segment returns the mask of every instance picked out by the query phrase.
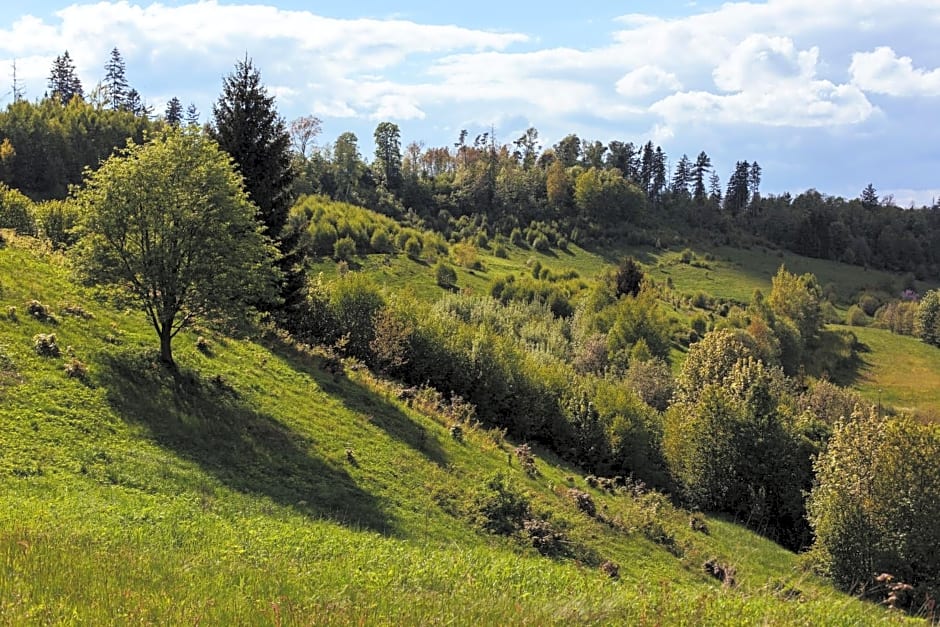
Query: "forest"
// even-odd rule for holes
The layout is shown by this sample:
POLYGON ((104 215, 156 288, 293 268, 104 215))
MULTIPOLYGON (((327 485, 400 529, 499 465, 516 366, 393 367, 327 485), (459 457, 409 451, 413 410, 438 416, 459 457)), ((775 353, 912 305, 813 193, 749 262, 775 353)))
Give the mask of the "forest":
MULTIPOLYGON (((932 417, 873 405, 848 386, 864 349, 852 327, 876 326, 940 347, 940 206, 901 208, 870 185, 851 200, 813 191, 767 196, 760 192, 762 167, 746 155, 722 181, 706 152, 672 159, 650 141, 593 141, 572 134, 544 148, 534 127, 509 143, 498 143, 493 132, 461 132, 452 146, 402 145, 400 127, 389 120, 376 125, 372 159, 365 159, 352 132, 320 146, 321 121, 313 115, 285 122, 250 58, 235 64, 206 123, 174 99, 156 116, 128 84, 119 51, 113 50, 103 83, 86 95, 66 52, 53 65, 47 96, 33 103, 17 98, 0 115, 0 228, 38 238, 66 255, 81 280, 141 309, 158 337, 163 368, 174 371, 173 339, 194 324, 227 330, 266 329, 339 360, 350 358, 412 392, 431 393, 463 424, 498 430, 515 441, 542 447, 593 478, 623 486, 636 481, 669 495, 676 506, 725 516, 804 556, 811 568, 851 592, 923 615, 940 593, 940 427, 932 417), (777 250, 896 274, 898 282, 855 293, 780 266, 765 294, 757 290, 746 300, 680 290, 671 280, 656 281, 641 251, 674 251, 677 265, 709 271, 717 259, 692 251, 720 246, 777 250), (369 256, 404 257, 432 271, 439 294, 387 289, 364 268, 369 256), (488 280, 486 290, 462 289, 463 276, 482 276, 491 260, 549 254, 488 280), (564 264, 574 249, 592 251, 608 262, 603 272, 590 276, 564 264), (885 573, 905 587, 878 585, 885 573)), ((521 533, 521 522, 505 528, 488 521, 493 534, 521 533)))

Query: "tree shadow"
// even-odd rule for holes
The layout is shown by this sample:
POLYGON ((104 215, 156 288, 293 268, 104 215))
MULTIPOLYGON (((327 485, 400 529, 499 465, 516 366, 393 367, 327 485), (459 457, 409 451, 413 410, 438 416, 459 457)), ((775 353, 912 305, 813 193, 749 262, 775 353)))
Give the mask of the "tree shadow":
POLYGON ((121 354, 104 356, 100 375, 109 403, 126 422, 144 427, 155 442, 183 458, 194 462, 227 486, 239 492, 264 496, 312 517, 326 519, 387 534, 392 531, 392 523, 373 495, 359 488, 345 470, 315 456, 312 442, 269 416, 259 413, 242 402, 237 392, 220 377, 202 378, 198 373, 188 370, 172 372, 147 355, 121 354))
POLYGON ((319 387, 337 399, 350 411, 367 416, 370 423, 382 429, 390 436, 417 451, 439 466, 444 467, 449 461, 436 435, 413 421, 398 405, 367 387, 345 376, 342 366, 323 356, 300 350, 289 344, 276 340, 265 342, 266 347, 287 362, 292 369, 312 377, 319 387))
POLYGON ((870 347, 859 341, 854 334, 849 331, 839 330, 825 330, 820 333, 818 345, 808 361, 806 370, 809 375, 825 377, 833 383, 842 387, 850 387, 859 381, 872 366, 862 355, 871 352, 870 347))

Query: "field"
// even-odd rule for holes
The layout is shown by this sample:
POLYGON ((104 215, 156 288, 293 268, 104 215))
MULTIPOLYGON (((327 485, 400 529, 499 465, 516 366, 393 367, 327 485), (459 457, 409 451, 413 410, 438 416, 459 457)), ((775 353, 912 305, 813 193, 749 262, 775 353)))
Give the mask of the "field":
POLYGON ((691 529, 689 515, 653 493, 616 494, 589 487, 577 472, 540 453, 535 476, 524 473, 502 434, 469 427, 460 441, 451 436, 452 420, 425 402, 404 403, 396 386, 348 363, 343 374, 329 373, 323 355, 299 349, 273 332, 261 337, 225 337, 205 327, 180 336, 175 343, 180 372, 174 375, 155 363, 156 337, 141 314, 125 303, 121 307, 73 283, 65 260, 19 238, 0 252, 0 624, 204 623, 209 624, 690 624, 857 624, 904 619, 840 593, 801 568, 798 557, 729 521, 706 517, 707 533, 691 529), (473 518, 473 501, 493 474, 500 473, 566 536, 564 552, 547 558, 522 541, 484 532, 473 518), (33 349, 34 335, 55 333, 61 357, 40 357, 33 349), (580 512, 566 491, 572 486, 589 493, 601 515, 580 512), (734 570, 735 585, 723 584, 702 570, 710 559, 734 570), (29 312, 32 299, 46 305, 48 316, 40 320, 29 312), (613 578, 600 567, 607 561, 619 565, 619 577, 613 578))

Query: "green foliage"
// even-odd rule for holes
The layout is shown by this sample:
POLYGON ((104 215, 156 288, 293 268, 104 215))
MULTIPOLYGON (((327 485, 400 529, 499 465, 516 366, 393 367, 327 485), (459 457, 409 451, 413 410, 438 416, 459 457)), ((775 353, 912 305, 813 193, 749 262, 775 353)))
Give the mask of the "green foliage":
POLYGON ((74 203, 68 200, 50 200, 35 205, 34 213, 37 229, 40 235, 48 240, 55 248, 67 248, 76 242, 76 228, 80 220, 80 210, 74 203))
POLYGON ((225 154, 197 129, 170 129, 143 145, 132 143, 89 176, 85 188, 78 191, 75 201, 82 209, 82 242, 74 258, 88 280, 122 287, 143 308, 160 339, 161 359, 172 365, 171 339, 196 318, 209 315, 229 319, 243 318, 249 310, 245 303, 258 303, 272 296, 271 249, 255 220, 255 209, 246 196, 239 179, 225 154))
POLYGON ((0 182, 0 228, 13 229, 21 234, 32 235, 36 234, 36 227, 33 206, 31 200, 16 189, 12 189, 0 182))
POLYGON ((845 323, 850 326, 868 326, 871 322, 870 318, 863 309, 863 308, 858 305, 852 305, 848 310, 845 316, 845 323))
POLYGON ((414 259, 420 258, 423 248, 421 241, 418 237, 412 235, 407 238, 404 244, 403 249, 405 254, 414 259))
POLYGON ((293 176, 290 157, 290 137, 283 119, 278 115, 273 96, 269 96, 261 80, 260 72, 247 57, 237 62, 232 73, 224 78, 222 92, 213 107, 214 123, 210 133, 221 149, 231 156, 244 180, 245 192, 259 210, 258 218, 266 228, 266 234, 277 241, 286 222, 290 207, 293 176))
POLYGON ((822 327, 821 292, 814 276, 808 273, 799 277, 789 272, 782 265, 772 281, 772 290, 767 302, 777 317, 790 319, 797 328, 803 347, 812 347, 815 342, 822 327))
POLYGON ((639 264, 631 257, 623 257, 617 267, 614 277, 614 285, 616 296, 629 295, 636 296, 640 291, 644 278, 644 274, 639 264))
POLYGON ((41 333, 33 336, 33 343, 35 352, 41 356, 56 358, 61 355, 61 350, 57 342, 57 338, 55 334, 45 334, 41 333))
POLYGON ((371 344, 375 338, 374 318, 384 305, 384 299, 375 284, 369 278, 358 273, 350 273, 332 282, 329 292, 329 300, 332 316, 337 322, 337 336, 346 338, 345 350, 350 354, 362 360, 368 360, 371 355, 371 344))
POLYGON ((915 317, 915 334, 925 342, 934 346, 940 346, 940 290, 931 290, 924 295, 917 309, 915 317))
POLYGON ((356 254, 356 242, 350 237, 346 236, 336 240, 333 245, 333 257, 338 261, 352 261, 356 254))
POLYGON ((435 276, 436 282, 439 286, 450 289, 456 286, 457 280, 457 275, 455 270, 448 264, 442 260, 439 260, 435 267, 435 276))
POLYGON ((392 240, 387 231, 381 228, 376 228, 370 239, 370 248, 377 253, 389 253, 394 250, 392 240))
POLYGON ((816 535, 814 553, 820 564, 843 588, 884 594, 884 589, 873 584, 878 573, 889 573, 899 580, 914 586, 916 601, 910 608, 917 610, 927 598, 935 598, 940 590, 940 528, 936 523, 940 515, 940 433, 936 424, 921 424, 905 417, 882 419, 873 412, 838 423, 828 448, 816 461, 817 480, 808 504, 809 518, 816 535))
POLYGON ((473 497, 472 508, 478 522, 482 528, 492 533, 503 535, 512 535, 522 529, 524 522, 531 517, 531 506, 527 497, 522 493, 502 474, 496 474, 487 478, 473 497))
POLYGON ((886 304, 877 311, 875 318, 878 325, 900 335, 915 335, 917 327, 916 322, 917 316, 919 309, 919 303, 912 301, 893 301, 886 304))

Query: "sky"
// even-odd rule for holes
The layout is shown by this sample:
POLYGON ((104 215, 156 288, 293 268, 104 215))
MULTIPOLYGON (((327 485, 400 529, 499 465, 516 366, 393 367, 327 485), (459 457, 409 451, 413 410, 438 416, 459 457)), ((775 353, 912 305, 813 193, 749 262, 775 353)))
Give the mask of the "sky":
POLYGON ((44 95, 53 59, 68 49, 87 91, 103 79, 110 50, 117 46, 126 62, 128 81, 158 113, 172 96, 196 105, 206 119, 236 61, 250 56, 285 120, 312 114, 324 121, 318 142, 325 146, 346 130, 357 134, 364 157, 371 158, 373 129, 382 120, 399 124, 403 145, 418 140, 428 146, 452 145, 463 128, 472 137, 491 130, 501 144, 515 140, 531 125, 546 148, 571 132, 586 140, 652 142, 662 146, 672 165, 684 154, 708 153, 724 182, 738 160, 758 161, 763 169, 762 193, 797 193, 810 189, 853 198, 869 183, 902 206, 928 204, 940 195, 940 18, 940 0, 769 0, 765 2, 664 2, 646 1, 578 3, 477 0, 473 2, 337 2, 281 0, 230 1, 198 0, 68 2, 35 0, 0 3, 0 107, 12 99, 13 67, 28 100, 44 95))

